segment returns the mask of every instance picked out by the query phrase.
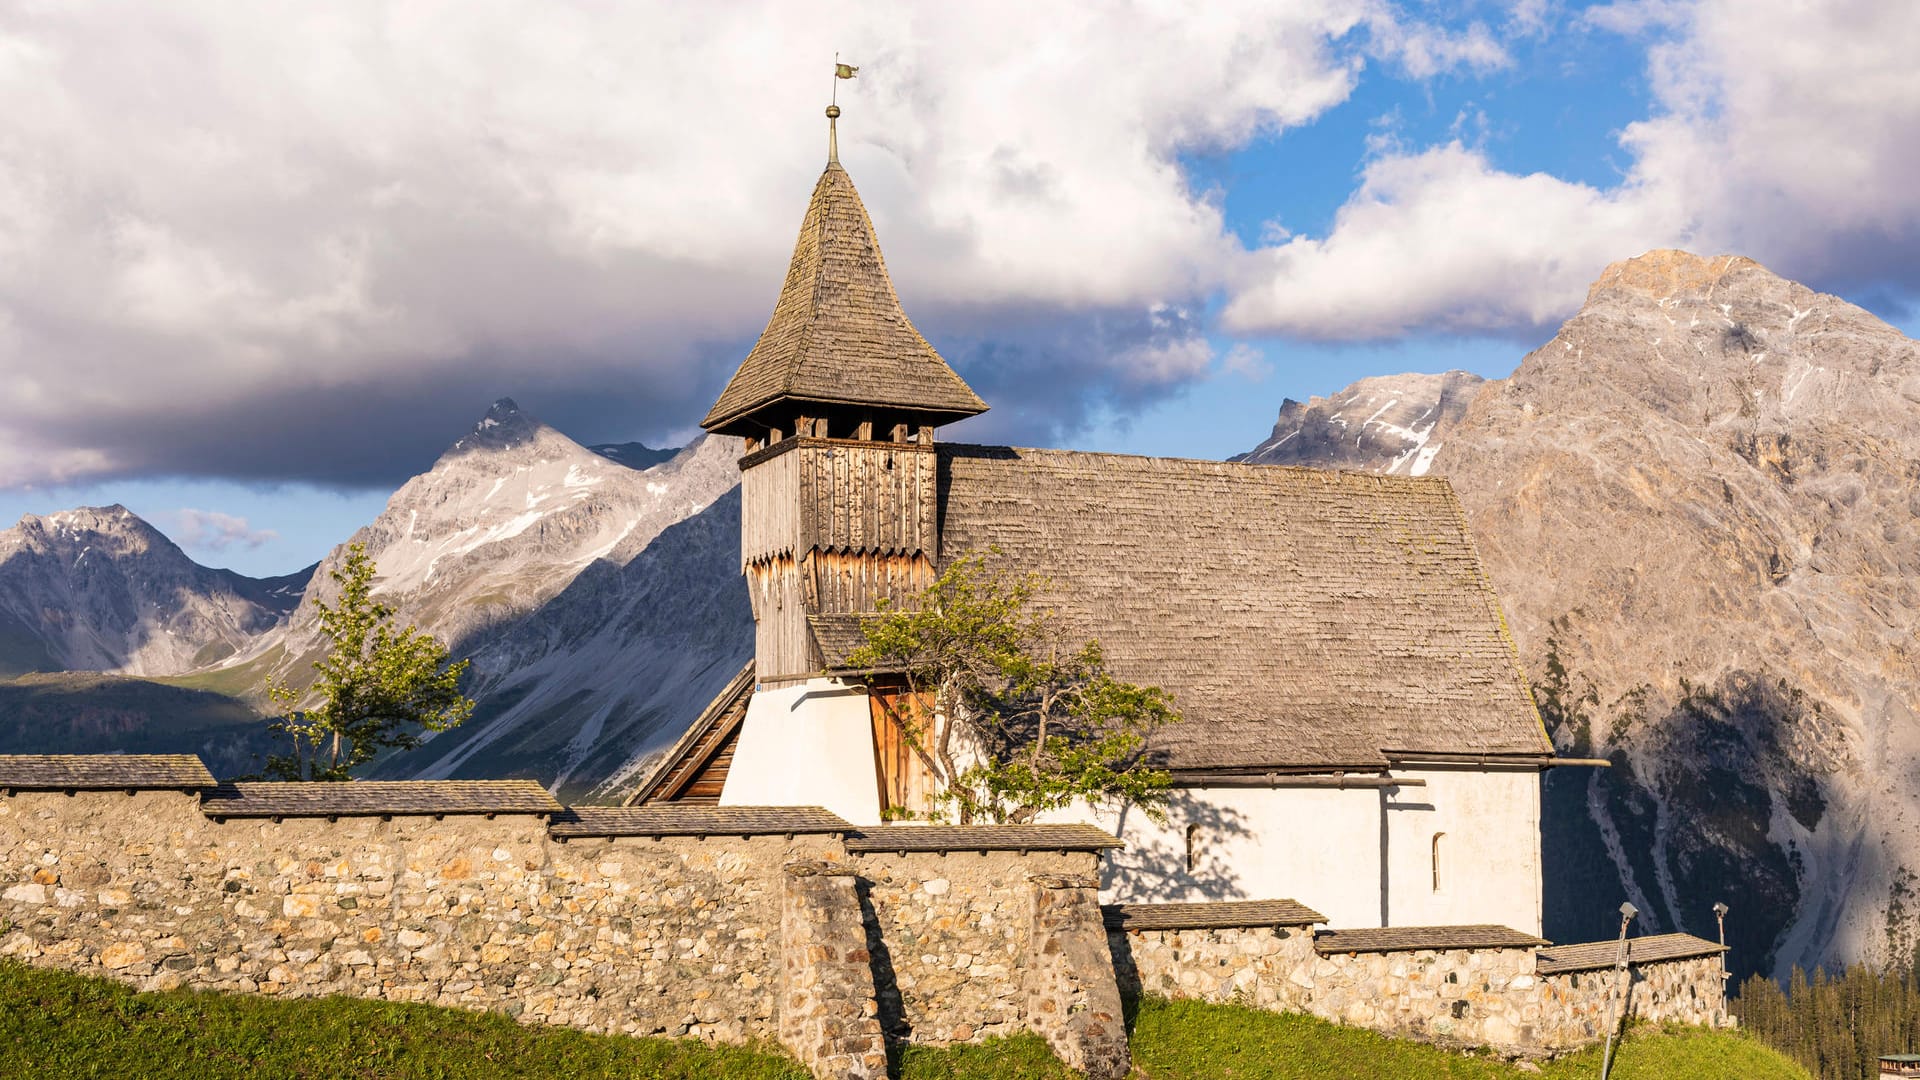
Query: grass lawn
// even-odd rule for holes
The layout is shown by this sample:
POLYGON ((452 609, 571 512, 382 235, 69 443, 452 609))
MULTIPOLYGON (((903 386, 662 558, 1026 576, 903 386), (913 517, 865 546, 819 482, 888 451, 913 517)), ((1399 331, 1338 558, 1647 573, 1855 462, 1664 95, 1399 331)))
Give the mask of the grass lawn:
MULTIPOLYGON (((803 1080, 806 1072, 775 1048, 712 1047, 693 1041, 596 1036, 558 1028, 523 1026, 501 1015, 341 998, 292 1000, 196 992, 137 994, 119 984, 0 961, 0 1076, 154 1078, 412 1078, 617 1077, 665 1080, 803 1080)), ((1563 1058, 1532 1074, 1492 1057, 1455 1054, 1301 1016, 1150 998, 1141 1003, 1134 1023, 1133 1050, 1138 1073, 1151 1080, 1397 1080, 1414 1077, 1453 1080, 1573 1080, 1598 1076, 1599 1050, 1563 1058)), ((1618 1054, 1616 1080, 1810 1080, 1806 1071, 1750 1039, 1734 1033, 1644 1029, 1633 1034, 1618 1054)), ((897 1062, 900 1080, 1064 1080, 1073 1076, 1035 1035, 974 1046, 905 1049, 897 1062)))
POLYGON ((254 1080, 258 1078, 424 1078, 428 1079, 641 1077, 680 1080, 806 1080, 806 1071, 777 1051, 708 1046, 692 1041, 597 1036, 559 1028, 524 1026, 502 1015, 344 998, 285 1000, 249 995, 183 992, 137 994, 116 983, 47 971, 0 962, 0 1077, 113 1077, 128 1080, 254 1080))
MULTIPOLYGON (((1385 1080, 1414 1077, 1453 1080, 1513 1080, 1541 1076, 1553 1080, 1598 1077, 1601 1053, 1598 1048, 1551 1062, 1539 1073, 1526 1072, 1495 1057, 1454 1053, 1300 1015, 1271 1013, 1226 1006, 1148 998, 1141 1002, 1132 1036, 1136 1068, 1154 1080, 1385 1080)), ((1812 1080, 1797 1064, 1754 1040, 1736 1033, 1677 1028, 1636 1030, 1618 1051, 1612 1077, 1624 1080, 1812 1080)))

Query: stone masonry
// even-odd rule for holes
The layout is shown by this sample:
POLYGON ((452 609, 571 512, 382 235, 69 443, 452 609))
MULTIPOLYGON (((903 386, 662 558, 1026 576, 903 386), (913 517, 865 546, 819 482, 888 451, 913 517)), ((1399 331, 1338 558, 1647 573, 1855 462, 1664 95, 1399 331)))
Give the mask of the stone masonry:
MULTIPOLYGON (((966 1042, 1033 1029, 1056 1038, 1059 1017, 1084 1013, 1112 968, 1077 946, 1061 946, 1096 969, 1059 982, 1061 998, 1050 1002, 1024 982, 1027 950, 1036 942, 1028 873, 1094 875, 1099 857, 1090 851, 938 852, 851 856, 839 834, 645 835, 563 839, 538 814, 402 813, 375 816, 213 819, 189 791, 17 791, 0 797, 0 956, 121 980, 146 990, 190 987, 281 996, 349 995, 484 1010, 597 1032, 695 1037, 726 1042, 780 1038, 822 1076, 884 1076, 883 1001, 891 1003, 890 1036, 924 1042, 966 1042), (783 1015, 782 981, 802 995, 805 1015, 783 1015), (818 871, 789 875, 789 863, 818 871)), ((1112 1029, 1125 1060, 1124 1030, 1112 1029)))
POLYGON ((879 1019, 866 931, 852 869, 822 860, 788 863, 782 925, 784 943, 781 978, 780 1039, 818 1077, 871 1080, 887 1076, 886 1044, 879 1019))
MULTIPOLYGON (((1312 1014, 1336 1022, 1453 1047, 1489 1046, 1524 1055, 1554 1054, 1592 1044, 1604 1036, 1610 1003, 1619 998, 1619 976, 1613 969, 1547 976, 1536 973, 1536 950, 1520 948, 1431 949, 1323 954, 1314 951, 1314 934, 1303 926, 1128 931, 1109 930, 1122 990, 1312 1014)), ((1723 1026, 1729 1025, 1719 956, 1635 964, 1630 970, 1632 993, 1625 1012, 1647 1020, 1723 1026)))
POLYGON ((1023 981, 1029 1027, 1043 1035, 1061 1059, 1093 1080, 1119 1080, 1130 1072, 1130 1054, 1120 997, 1098 903, 1098 878, 1066 875, 1035 875, 1031 878, 1032 940, 1023 981))
MULTIPOLYGON (((888 1041, 945 1045, 1034 1030, 1066 1061, 1095 1079, 1125 1076, 1130 1058, 1119 1005, 1123 991, 1246 1003, 1448 1044, 1496 1046, 1514 1053, 1552 1053, 1595 1042, 1622 987, 1612 969, 1540 974, 1534 948, 1453 948, 1334 952, 1305 925, 1226 925, 1244 909, 1307 911, 1289 902, 1179 906, 1209 910, 1204 928, 1104 929, 1096 895, 1097 852, 1033 826, 996 851, 993 830, 969 830, 964 847, 876 850, 869 837, 818 810, 606 811, 634 825, 582 832, 586 808, 571 812, 572 833, 545 813, 416 804, 391 812, 244 817, 186 790, 20 790, 0 793, 0 956, 117 979, 148 990, 188 987, 283 996, 349 995, 484 1010, 597 1032, 696 1037, 723 1042, 778 1038, 820 1077, 883 1077, 888 1041)), ((1728 1023, 1718 955, 1635 964, 1623 1006, 1631 1016, 1715 1025, 1728 1023)))

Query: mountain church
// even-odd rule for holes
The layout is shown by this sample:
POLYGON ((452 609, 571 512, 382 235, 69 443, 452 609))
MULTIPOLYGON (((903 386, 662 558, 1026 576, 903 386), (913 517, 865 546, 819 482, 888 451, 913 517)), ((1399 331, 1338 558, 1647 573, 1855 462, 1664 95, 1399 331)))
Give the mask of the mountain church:
POLYGON ((1164 730, 1162 745, 1177 785, 1164 825, 1127 813, 1084 813, 1126 844, 1106 860, 1102 894, 1110 901, 1299 898, 1342 927, 1499 924, 1537 934, 1541 928, 1541 775, 1556 759, 1457 499, 1445 479, 937 442, 937 428, 988 409, 902 311, 864 205, 830 145, 829 161, 813 192, 771 320, 702 423, 708 432, 742 437, 742 561, 757 627, 755 658, 642 782, 632 801, 821 806, 860 826, 925 806, 931 772, 898 723, 901 693, 846 667, 865 613, 916 597, 953 559, 991 552, 989 566, 1043 576, 1049 604, 1079 636, 1098 639, 1116 677, 1167 689, 1185 720, 1164 730))

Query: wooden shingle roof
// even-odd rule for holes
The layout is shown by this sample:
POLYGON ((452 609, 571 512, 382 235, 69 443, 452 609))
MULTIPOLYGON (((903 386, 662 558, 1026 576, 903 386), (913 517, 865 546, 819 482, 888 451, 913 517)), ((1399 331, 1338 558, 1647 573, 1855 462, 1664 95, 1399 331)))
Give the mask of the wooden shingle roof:
POLYGON ((816 185, 795 246, 790 267, 769 323, 701 424, 706 430, 732 434, 759 435, 747 418, 761 407, 782 399, 900 409, 943 423, 982 412, 988 408, 923 337, 904 313, 887 272, 871 222, 847 172, 837 163, 830 163, 816 185))
POLYGON ((1250 928, 1310 925, 1327 921, 1325 916, 1291 899, 1269 900, 1175 903, 1105 904, 1102 909, 1105 925, 1113 929, 1136 930, 1168 930, 1250 928))
POLYGON ((1538 757, 1552 752, 1459 503, 1447 481, 1282 467, 1048 450, 941 445, 942 560, 998 549, 988 564, 1051 579, 1042 602, 1057 609, 1073 632, 1098 639, 1116 676, 1168 689, 1188 722, 1166 729, 1161 740, 1172 768, 1233 770, 1285 766, 1383 766, 1383 749, 1538 757))
POLYGON ((17 791, 40 790, 178 790, 195 791, 213 788, 217 782, 196 755, 134 755, 98 754, 94 755, 0 755, 0 789, 17 791))
POLYGON ((202 795, 202 811, 211 818, 253 818, 447 815, 558 815, 564 808, 538 783, 526 780, 478 781, 239 782, 221 785, 202 795))
MULTIPOLYGON (((1541 974, 1558 974, 1611 968, 1618 962, 1619 944, 1617 940, 1551 946, 1541 950, 1536 960, 1536 971, 1541 974)), ((1711 956, 1725 952, 1726 948, 1718 943, 1686 933, 1669 933, 1628 939, 1630 965, 1711 956)))
POLYGON ((855 853, 891 853, 957 851, 1101 851, 1125 846, 1120 840, 1098 828, 1088 824, 1042 824, 1038 825, 909 825, 866 827, 849 834, 845 841, 846 850, 855 853))
POLYGON ((643 807, 571 807, 550 823, 549 833, 556 838, 619 837, 632 836, 730 836, 832 834, 852 832, 852 824, 820 807, 771 806, 767 807, 657 804, 643 807))
POLYGON ((1503 926, 1487 924, 1481 925, 1331 929, 1319 931, 1315 936, 1314 949, 1321 954, 1394 952, 1401 951, 1504 948, 1534 948, 1550 944, 1544 939, 1503 926))

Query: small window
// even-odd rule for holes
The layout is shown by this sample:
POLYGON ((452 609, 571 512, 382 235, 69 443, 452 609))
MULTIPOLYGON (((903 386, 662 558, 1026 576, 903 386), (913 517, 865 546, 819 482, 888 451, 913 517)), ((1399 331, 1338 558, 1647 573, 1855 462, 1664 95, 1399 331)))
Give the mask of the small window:
POLYGON ((1431 842, 1431 883, 1432 891, 1436 893, 1440 892, 1442 888, 1442 868, 1443 842, 1446 834, 1442 832, 1433 834, 1431 842))
POLYGON ((1196 872, 1204 853, 1203 849, 1204 839, 1199 824, 1189 824, 1185 830, 1185 841, 1186 869, 1189 874, 1196 872))

